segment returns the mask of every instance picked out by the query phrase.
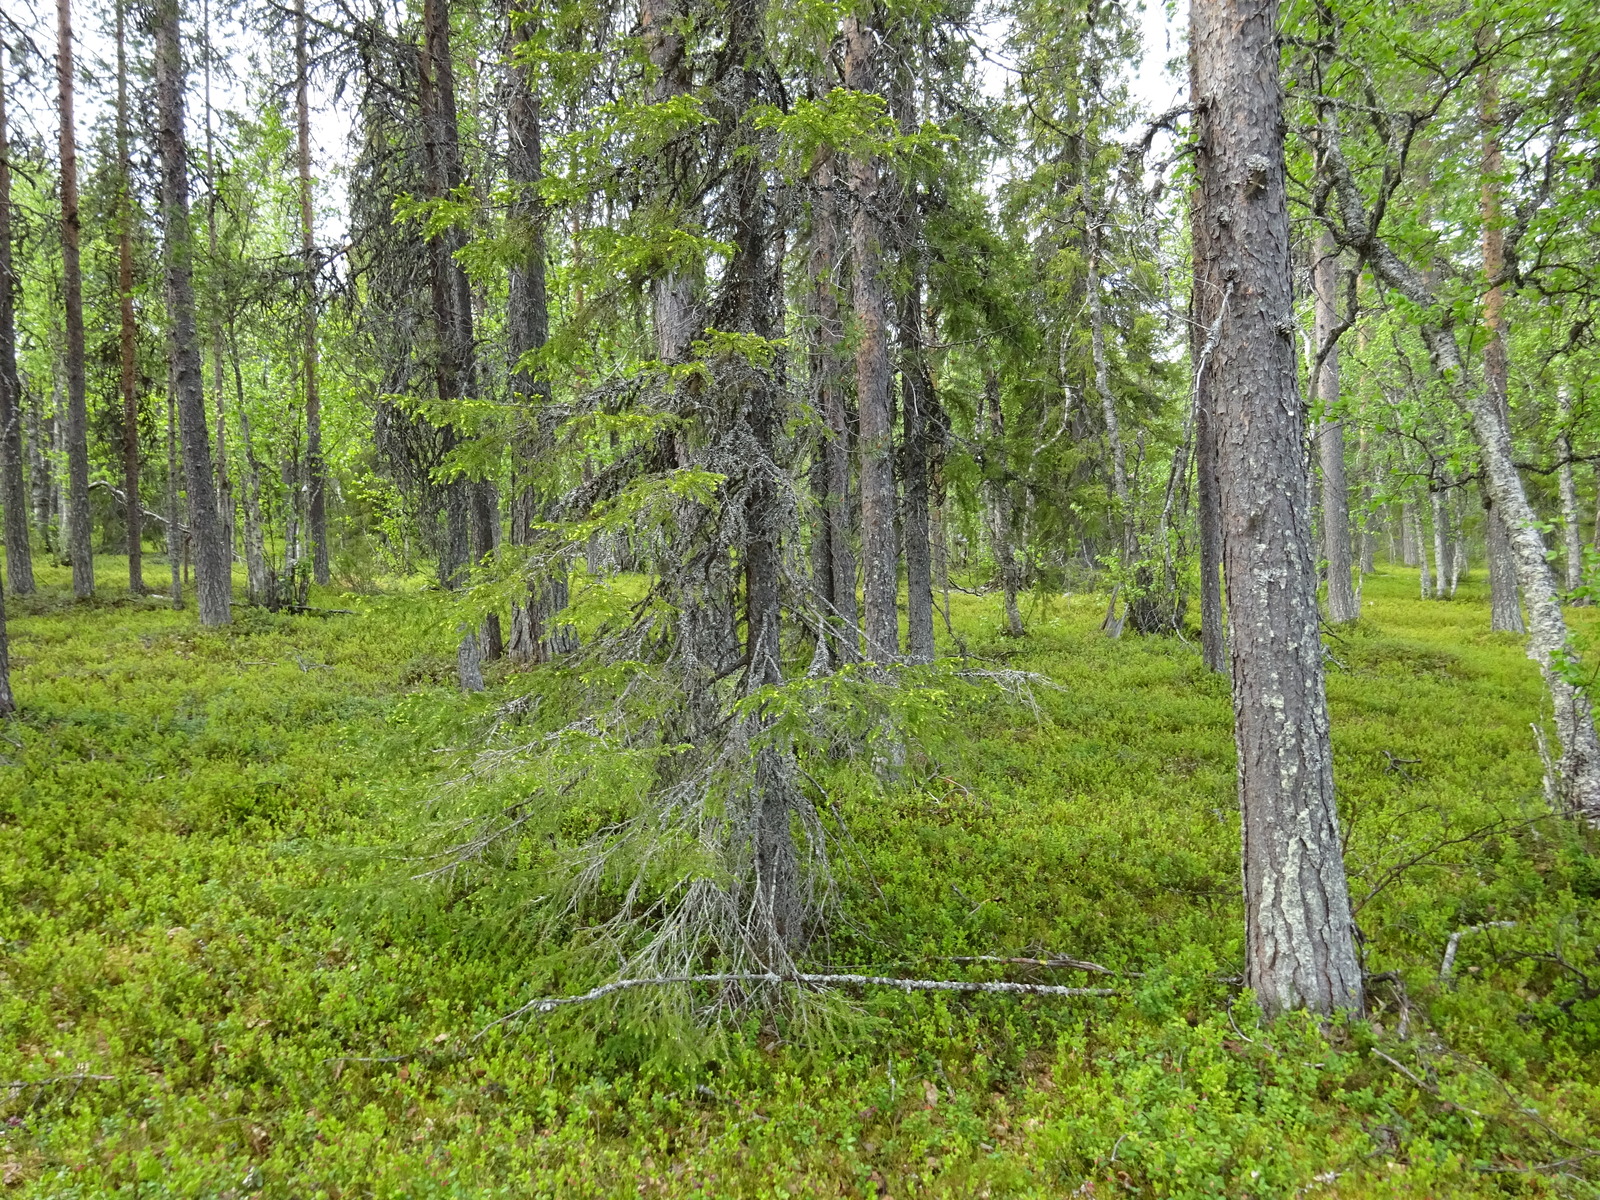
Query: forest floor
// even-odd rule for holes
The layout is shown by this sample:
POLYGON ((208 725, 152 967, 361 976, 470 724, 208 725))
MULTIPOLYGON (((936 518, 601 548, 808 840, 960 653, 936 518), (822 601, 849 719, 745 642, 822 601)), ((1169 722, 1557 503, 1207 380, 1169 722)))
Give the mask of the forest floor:
POLYGON ((499 674, 480 698, 455 691, 448 622, 427 594, 322 595, 354 616, 289 616, 242 610, 233 629, 203 633, 189 613, 120 591, 122 559, 97 564, 105 599, 72 603, 64 571, 45 570, 39 596, 10 598, 13 676, 24 712, 0 733, 0 1195, 185 1197, 748 1196, 1399 1196, 1600 1194, 1600 869, 1583 834, 1547 813, 1533 731, 1543 691, 1516 638, 1493 634, 1475 581, 1453 602, 1419 602, 1414 573, 1390 568, 1367 580, 1362 623, 1330 637, 1329 688, 1339 794, 1373 1013, 1328 1029, 1300 1017, 1261 1027, 1240 988, 1242 926, 1229 695, 1183 640, 1101 637, 1102 596, 1033 604, 1026 639, 1000 637, 1000 598, 956 596, 955 625, 971 652, 1052 677, 1030 707, 984 693, 954 703, 948 758, 888 791, 840 788, 837 797, 862 857, 844 892, 849 922, 813 961, 891 974, 1103 985, 1119 995, 1065 998, 854 993, 808 1021, 782 1019, 701 1038, 652 1028, 599 1004, 472 1037, 532 996, 588 986, 530 965, 541 955, 469 903, 424 903, 372 882, 405 874, 397 849, 423 820, 449 744, 470 734, 517 679, 499 674), (1045 954, 1091 960, 1119 974, 955 964, 951 956, 1045 954), (1439 971, 1451 934, 1467 928, 1448 980, 1439 971))

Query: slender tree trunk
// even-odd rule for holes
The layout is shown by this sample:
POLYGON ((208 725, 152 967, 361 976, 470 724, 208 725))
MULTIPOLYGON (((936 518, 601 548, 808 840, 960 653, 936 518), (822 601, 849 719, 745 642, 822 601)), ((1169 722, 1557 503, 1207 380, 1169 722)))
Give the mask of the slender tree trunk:
POLYGON ((51 452, 54 436, 54 419, 44 412, 43 397, 19 392, 27 411, 28 437, 27 451, 28 463, 28 480, 31 490, 31 507, 36 532, 41 545, 48 555, 50 545, 53 485, 52 478, 51 452))
POLYGON ((1430 487, 1430 505, 1432 517, 1434 560, 1434 599, 1444 599, 1450 572, 1449 561, 1449 535, 1442 490, 1436 487, 1430 487))
MULTIPOLYGON (((423 11, 423 41, 419 55, 419 100, 429 194, 438 199, 446 197, 461 183, 461 163, 449 21, 449 0, 425 0, 423 11)), ((469 288, 463 269, 453 256, 459 241, 452 230, 430 239, 431 290, 437 346, 435 368, 437 396, 443 401, 455 401, 470 393, 472 322, 469 288)), ((463 569, 473 556, 472 543, 474 499, 470 480, 457 480, 444 485, 445 543, 441 554, 440 579, 448 588, 461 583, 463 569)), ((446 435, 447 448, 453 448, 456 436, 452 425, 446 435)))
POLYGON ((17 707, 11 685, 9 657, 8 630, 3 586, 0 586, 0 717, 14 713, 17 707))
MULTIPOLYGON (((221 538, 230 579, 234 554, 234 503, 228 463, 222 327, 220 311, 223 300, 223 285, 214 280, 207 296, 207 316, 209 341, 212 352, 212 387, 216 417, 215 463, 218 514, 221 538)), ((210 8, 209 0, 203 6, 206 59, 204 75, 205 132, 207 184, 206 212, 209 261, 214 272, 220 275, 221 261, 219 253, 216 214, 217 202, 217 167, 212 130, 210 8)))
MULTIPOLYGON (((656 74, 650 98, 657 104, 688 94, 692 86, 682 26, 687 17, 681 0, 640 0, 640 25, 648 56, 656 74)), ((651 281, 651 304, 657 357, 664 362, 682 362, 688 355, 690 344, 700 328, 695 275, 681 267, 672 266, 651 281)), ((681 200, 689 190, 688 177, 692 164, 687 142, 669 145, 664 157, 667 201, 681 200)), ((693 223, 689 213, 679 218, 686 227, 693 223)))
POLYGON ((236 410, 239 416, 243 455, 244 493, 241 506, 243 518, 243 547, 247 577, 247 596, 250 603, 272 609, 278 604, 265 546, 265 524, 262 516, 260 486, 261 466, 255 452, 243 380, 236 326, 231 316, 227 325, 229 357, 233 367, 236 410))
POLYGON ((182 534, 180 528, 178 437, 175 392, 175 373, 169 365, 169 381, 167 405, 167 432, 166 521, 165 540, 171 580, 171 604, 174 609, 183 608, 182 557, 182 534))
POLYGON ((25 404, 16 362, 15 308, 17 281, 12 254, 10 148, 5 101, 5 46, 0 42, 0 503, 4 509, 4 535, 8 578, 14 594, 32 594, 34 585, 28 523, 29 508, 24 470, 23 419, 25 404))
POLYGON ((834 158, 830 151, 820 158, 813 169, 809 257, 815 327, 811 362, 812 404, 822 423, 813 486, 821 522, 813 543, 815 577, 823 618, 830 631, 826 641, 828 651, 837 663, 855 662, 859 656, 859 620, 855 558, 851 538, 850 471, 850 423, 846 407, 846 385, 842 377, 843 329, 840 306, 839 267, 843 252, 834 158))
MULTIPOLYGON (((1341 624, 1357 620, 1360 616, 1351 579, 1351 542, 1349 522, 1349 498, 1345 464, 1345 442, 1343 420, 1326 415, 1336 411, 1340 398, 1340 371, 1337 345, 1328 350, 1314 384, 1325 415, 1317 436, 1321 476, 1323 554, 1328 564, 1328 614, 1330 623, 1341 624)), ((1337 324, 1336 297, 1338 273, 1338 251, 1326 230, 1317 237, 1312 279, 1315 296, 1314 344, 1319 352, 1337 324)))
MULTIPOLYGON (((1500 276, 1504 269, 1504 232, 1501 222, 1499 176, 1504 163, 1498 134, 1499 112, 1498 82, 1493 72, 1486 72, 1479 90, 1479 120, 1483 130, 1480 203, 1483 267, 1489 286, 1484 298, 1483 319, 1488 336, 1484 349, 1484 377, 1490 400, 1498 406, 1501 422, 1509 426, 1508 365, 1504 311, 1506 296, 1500 276)), ((1526 633, 1519 597, 1515 555, 1506 515, 1494 505, 1492 489, 1485 489, 1486 535, 1491 596, 1491 630, 1526 633)))
POLYGON ((228 547, 224 544, 218 510, 206 420, 192 274, 193 254, 183 109, 184 67, 182 62, 178 0, 155 0, 156 69, 163 224, 171 363, 190 512, 198 615, 203 626, 225 625, 230 621, 231 589, 228 547))
POLYGON ((303 288, 303 362, 307 448, 306 462, 308 531, 311 544, 313 580, 320 586, 327 585, 330 578, 321 418, 318 352, 317 257, 315 246, 308 93, 309 67, 305 0, 295 0, 297 157, 303 288))
MULTIPOLYGON (((1222 540, 1217 447, 1218 439, 1207 344, 1211 332, 1200 329, 1197 318, 1202 306, 1197 291, 1191 294, 1190 345, 1194 395, 1195 455, 1202 660, 1208 670, 1219 673, 1230 671, 1222 591, 1222 540)), ((1192 216, 1198 222, 1199 212, 1197 205, 1192 216)))
MULTIPOLYGON (((1087 258, 1085 291, 1091 331, 1091 351, 1096 391, 1101 403, 1111 467, 1112 496, 1121 530, 1120 563, 1124 573, 1131 569, 1138 556, 1135 528, 1135 516, 1126 462, 1126 456, 1114 394, 1110 385, 1099 268, 1101 214, 1091 202, 1086 213, 1086 250, 1087 258)), ((1087 163, 1083 167, 1083 186, 1087 197, 1090 187, 1087 163)))
POLYGON ((1021 637, 1025 632, 1018 603, 1022 574, 1015 547, 1015 516, 1010 489, 1005 425, 998 374, 991 367, 986 369, 983 399, 978 425, 984 439, 993 450, 984 454, 978 463, 984 474, 983 489, 991 542, 1001 579, 1008 636, 1021 637))
MULTIPOLYGON (((907 660, 913 663, 931 664, 935 659, 932 549, 930 541, 930 475, 942 453, 944 422, 926 352, 923 295, 926 268, 919 205, 914 181, 902 181, 896 235, 906 281, 899 300, 898 331, 902 401, 902 531, 907 577, 907 660)), ((908 136, 919 129, 912 55, 902 39, 896 40, 890 102, 893 116, 901 133, 908 136)))
POLYGON ((1243 837, 1247 980, 1268 1015, 1302 1007, 1321 1012, 1361 1008, 1362 986, 1336 812, 1310 525, 1310 484, 1303 454, 1305 415, 1296 380, 1276 2, 1272 0, 1197 0, 1191 5, 1190 55, 1197 142, 1196 290, 1204 329, 1222 315, 1221 334, 1210 364, 1217 421, 1224 567, 1229 616, 1243 837))
POLYGON ((133 232, 134 216, 131 189, 131 165, 129 157, 125 2, 117 0, 115 13, 117 80, 116 136, 118 163, 118 258, 120 385, 122 405, 122 448, 124 487, 127 498, 126 537, 130 592, 140 595, 145 589, 142 574, 142 504, 140 500, 140 473, 137 381, 136 368, 136 327, 133 300, 133 232))
MULTIPOLYGON (((537 475, 554 452, 554 419, 548 408, 552 396, 548 381, 517 366, 523 356, 540 350, 547 344, 549 323, 546 271, 546 211, 537 191, 543 176, 541 99, 525 64, 512 66, 507 116, 509 181, 517 190, 509 215, 525 253, 510 271, 506 324, 512 360, 512 391, 520 404, 517 461, 518 482, 512 499, 511 540, 514 545, 533 546, 537 540, 532 524, 545 516, 550 501, 528 477, 537 475)), ((541 661, 577 647, 572 627, 555 622, 568 603, 569 585, 566 562, 546 559, 532 580, 526 601, 512 606, 511 656, 523 662, 541 661)), ((512 46, 530 43, 536 34, 530 19, 508 32, 512 46)))
POLYGON ((86 599, 94 594, 92 534, 89 510, 85 348, 80 251, 81 226, 79 213, 74 108, 74 65, 70 0, 57 0, 58 53, 57 64, 60 129, 60 184, 62 215, 61 247, 65 333, 67 404, 64 428, 68 478, 66 524, 62 541, 72 566, 74 595, 86 599))
POLYGON ((1412 534, 1412 539, 1419 571, 1420 597, 1425 600, 1431 598, 1433 590, 1432 578, 1423 523, 1418 506, 1409 505, 1412 534))
MULTIPOLYGON (((1569 392, 1563 386, 1558 389, 1557 397, 1560 428, 1556 441, 1556 449, 1561 464, 1557 470, 1561 503, 1564 550, 1564 582, 1567 593, 1575 593, 1583 584, 1583 533, 1579 499, 1572 460, 1573 450, 1571 435, 1572 407, 1569 392)), ((1584 604, 1586 599, 1570 599, 1569 603, 1584 604)))
MULTIPOLYGON (((898 655, 898 549, 892 445, 892 410, 885 288, 882 273, 882 235, 879 209, 881 204, 879 166, 869 154, 851 157, 854 282, 853 294, 858 333, 856 367, 859 420, 858 465, 864 578, 864 627, 867 657, 876 662, 892 662, 898 655)), ((876 89, 872 59, 876 33, 853 14, 844 20, 844 87, 865 94, 876 89)))

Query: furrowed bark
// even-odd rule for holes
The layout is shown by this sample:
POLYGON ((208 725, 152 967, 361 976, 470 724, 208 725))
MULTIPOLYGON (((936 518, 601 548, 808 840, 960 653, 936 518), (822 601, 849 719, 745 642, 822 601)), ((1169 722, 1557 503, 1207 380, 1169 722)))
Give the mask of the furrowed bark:
MULTIPOLYGON (((1217 455, 1217 433, 1209 365, 1209 327, 1200 326, 1200 287, 1212 288, 1220 296, 1226 289, 1220 279, 1207 277, 1202 284, 1201 264, 1197 263, 1195 285, 1190 298, 1190 352, 1194 401, 1196 490, 1202 661, 1208 670, 1219 673, 1230 671, 1222 593, 1222 542, 1217 455)), ((1198 204, 1192 206, 1191 220, 1197 222, 1201 215, 1198 204)))
POLYGON ((193 540, 197 610, 203 626, 226 625, 231 619, 231 571, 217 506, 201 374, 201 359, 192 276, 193 253, 184 122, 184 76, 177 0, 154 0, 157 98, 166 286, 169 315, 169 350, 193 540))
MULTIPOLYGON (((856 372, 859 421, 858 459, 864 587, 863 610, 867 659, 891 663, 898 657, 898 548, 892 438, 892 411, 885 288, 883 278, 880 179, 878 162, 867 154, 851 157, 852 202, 853 296, 857 330, 856 372)), ((844 87, 866 94, 876 91, 872 55, 876 33, 854 14, 844 20, 844 87)))
POLYGON ((25 406, 16 359, 15 303, 18 283, 12 256, 10 145, 7 124, 5 78, 6 61, 3 43, 0 43, 0 503, 4 509, 4 534, 7 576, 14 594, 32 594, 34 587, 29 526, 29 501, 24 473, 23 419, 25 406))
POLYGON ((72 566, 74 596, 86 599, 94 594, 92 539, 88 493, 88 468, 85 345, 80 250, 81 226, 79 209, 74 111, 74 65, 70 0, 57 0, 57 71, 59 114, 60 189, 62 217, 61 240, 67 403, 63 429, 67 463, 66 525, 62 541, 72 566))
POLYGON ((130 591, 137 595, 145 590, 142 574, 142 505, 138 503, 140 478, 138 408, 136 384, 136 328, 133 301, 134 282, 132 241, 134 217, 131 190, 131 163, 129 158, 125 2, 117 0, 115 11, 117 88, 116 127, 116 147, 118 159, 118 194, 117 198, 120 386, 122 405, 122 460, 125 492, 131 501, 126 507, 126 539, 130 591))
MULTIPOLYGON (((1351 579, 1351 542, 1349 520, 1349 497, 1345 463, 1345 442, 1343 420, 1326 416, 1336 410, 1340 397, 1340 372, 1337 344, 1327 348, 1317 379, 1313 382, 1325 416, 1316 437, 1321 473, 1323 553, 1328 565, 1328 620, 1335 625, 1355 621, 1360 616, 1351 579)), ((1313 268, 1315 311, 1313 343, 1320 354, 1339 322, 1335 303, 1338 273, 1338 250, 1326 230, 1317 238, 1313 268)))
POLYGON ((1190 56, 1197 135, 1197 290, 1202 328, 1222 316, 1221 334, 1210 363, 1217 424, 1224 569, 1229 618, 1243 838, 1247 980, 1268 1015, 1300 1007, 1323 1013, 1361 1007, 1362 985, 1337 823, 1310 523, 1310 483, 1304 463, 1305 411, 1297 388, 1275 0, 1197 0, 1191 5, 1190 56))

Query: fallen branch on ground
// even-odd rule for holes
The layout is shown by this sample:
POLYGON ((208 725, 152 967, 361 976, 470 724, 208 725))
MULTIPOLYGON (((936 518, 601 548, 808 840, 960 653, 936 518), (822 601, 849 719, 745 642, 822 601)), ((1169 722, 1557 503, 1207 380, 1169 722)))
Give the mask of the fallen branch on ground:
POLYGON ((1463 928, 1454 932, 1449 937, 1439 971, 1438 979, 1442 983, 1448 982, 1453 973, 1453 968, 1461 939, 1464 934, 1495 928, 1515 928, 1516 922, 1510 921, 1497 921, 1463 928))
POLYGON ((896 988, 906 991, 936 991, 1063 996, 1111 996, 1119 994, 1116 989, 1075 987, 1007 982, 980 982, 913 979, 847 974, 712 973, 617 980, 575 996, 539 998, 496 1020, 475 1035, 475 1040, 482 1037, 492 1029, 530 1012, 547 1013, 558 1007, 589 1002, 617 992, 643 987, 704 983, 806 984, 816 986, 878 986, 896 988))

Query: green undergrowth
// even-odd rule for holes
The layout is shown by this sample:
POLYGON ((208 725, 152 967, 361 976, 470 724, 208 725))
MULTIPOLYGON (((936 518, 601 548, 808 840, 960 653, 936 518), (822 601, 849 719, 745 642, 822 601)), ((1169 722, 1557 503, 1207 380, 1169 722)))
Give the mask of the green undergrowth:
POLYGON ((426 592, 314 598, 355 615, 274 615, 247 611, 225 632, 118 589, 120 559, 98 565, 106 600, 72 603, 64 571, 46 570, 40 596, 10 598, 13 674, 23 713, 0 731, 0 1178, 11 1195, 35 1197, 832 1196, 1294 1196, 1595 1195, 1600 1101, 1600 965, 1594 904, 1600 876, 1584 833, 1548 815, 1533 730, 1543 693, 1517 638, 1489 633, 1485 599, 1469 582, 1454 602, 1418 601, 1415 574, 1392 568, 1366 580, 1363 621, 1327 638, 1337 780, 1372 1001, 1369 1018, 1324 1028, 1296 1016, 1262 1028, 1240 986, 1242 928, 1229 694, 1183 640, 1101 637, 1102 596, 1035 601, 1024 639, 1002 637, 999 597, 955 596, 953 620, 973 663, 1043 676, 1022 697, 944 682, 943 723, 889 787, 860 762, 817 768, 854 839, 840 919, 815 966, 950 979, 1008 979, 1115 987, 1116 997, 906 995, 880 990, 721 1031, 651 1022, 637 1006, 597 1004, 475 1034, 534 996, 589 987, 520 931, 516 877, 479 890, 391 886, 457 746, 528 680, 499 675, 482 698, 455 692, 449 618, 426 592), (950 962, 961 956, 1045 954, 1091 960, 1118 974, 950 962), (1451 978, 1439 978, 1447 941, 1463 929, 1451 978))

